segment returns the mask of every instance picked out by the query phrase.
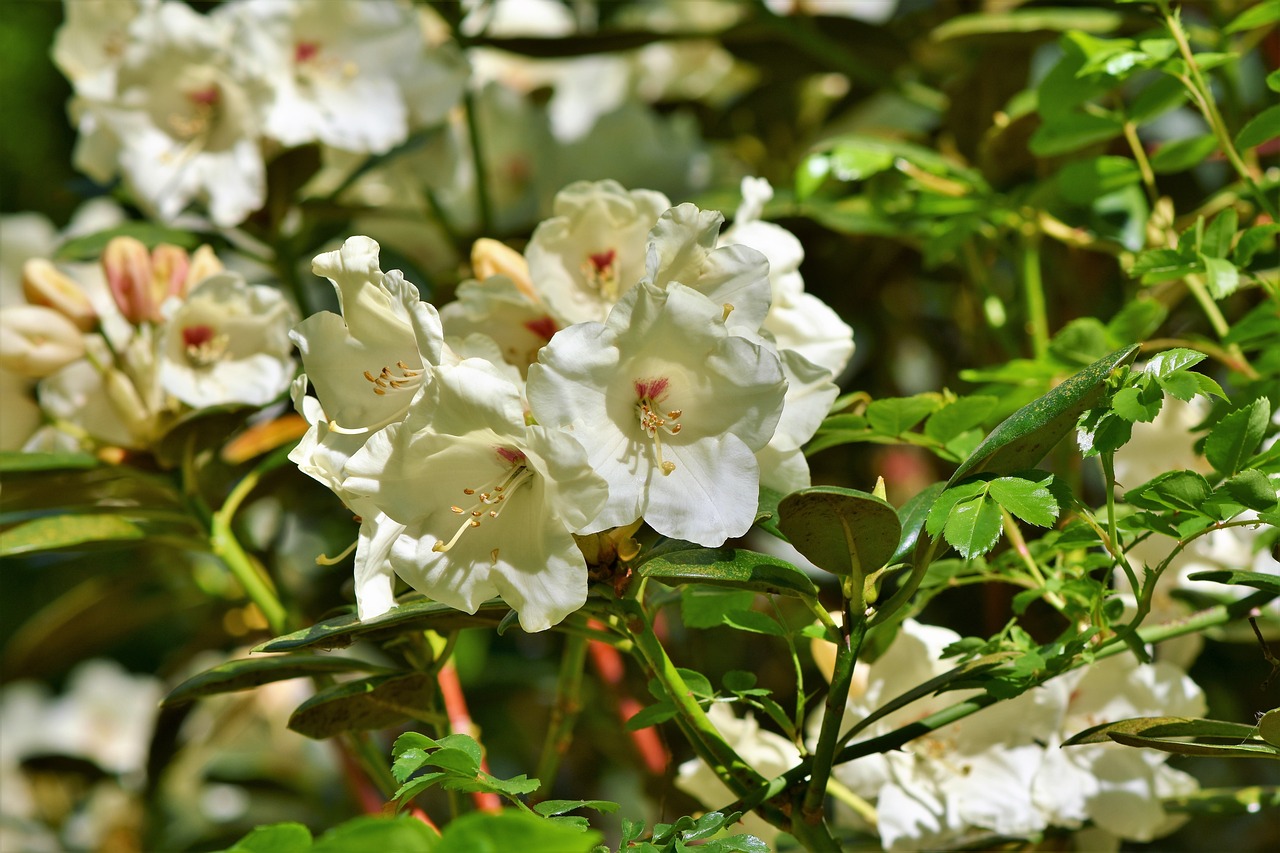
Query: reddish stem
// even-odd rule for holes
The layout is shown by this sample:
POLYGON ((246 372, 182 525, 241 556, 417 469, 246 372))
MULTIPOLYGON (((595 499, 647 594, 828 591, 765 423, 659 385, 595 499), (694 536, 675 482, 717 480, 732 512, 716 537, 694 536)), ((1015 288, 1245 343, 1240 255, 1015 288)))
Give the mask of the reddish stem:
MULTIPOLYGON (((634 698, 626 694, 622 683, 625 668, 622 657, 616 648, 604 642, 592 640, 587 643, 590 659, 599 678, 615 696, 618 716, 624 725, 644 707, 634 698)), ((660 775, 665 772, 670 760, 669 754, 659 737, 655 726, 628 733, 647 770, 654 775, 660 775)), ((604 626, 593 619, 588 626, 598 630, 604 630, 604 626)))
MULTIPOLYGON (((473 723, 469 713, 456 668, 452 662, 446 662, 438 673, 438 682, 443 698, 451 732, 473 736, 473 723)), ((490 792, 474 792, 472 796, 479 811, 496 812, 501 810, 501 800, 498 794, 490 792)), ((489 772, 487 758, 482 755, 480 769, 486 773, 489 772)))

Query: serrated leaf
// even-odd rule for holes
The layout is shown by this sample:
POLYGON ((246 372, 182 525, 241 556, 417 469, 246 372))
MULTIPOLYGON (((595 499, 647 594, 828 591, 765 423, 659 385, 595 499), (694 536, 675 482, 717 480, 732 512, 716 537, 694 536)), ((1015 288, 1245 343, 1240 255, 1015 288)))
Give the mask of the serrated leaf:
POLYGON ((175 706, 206 696, 248 689, 267 683, 314 675, 356 671, 373 672, 391 672, 386 668, 350 658, 312 655, 279 655, 235 660, 216 666, 188 679, 173 689, 162 701, 162 706, 175 706))
POLYGON ((545 817, 559 815, 582 808, 589 809, 604 813, 616 813, 619 809, 619 804, 611 801, 599 800, 545 800, 533 806, 535 812, 545 817))
POLYGON ((1239 287, 1239 272, 1233 263, 1227 259, 1210 257, 1202 254, 1200 258, 1204 268, 1206 281, 1211 296, 1215 299, 1222 299, 1234 292, 1239 287))
POLYGON ((1246 469, 1226 480, 1219 488, 1219 491, 1225 492, 1231 499, 1245 507, 1260 511, 1267 511, 1275 509, 1277 502, 1277 485, 1260 471, 1253 469, 1246 469))
POLYGON ((1207 459, 1217 471, 1229 476, 1235 474, 1244 464, 1260 443, 1268 425, 1270 416, 1270 405, 1267 398, 1260 397, 1247 406, 1229 414, 1220 420, 1206 438, 1204 452, 1207 459))
POLYGON ((280 823, 257 827, 223 853, 305 853, 312 850, 312 835, 305 825, 297 823, 280 823))
POLYGON ((1180 279, 1189 274, 1200 271, 1202 268, 1198 258, 1179 249, 1153 249, 1139 253, 1130 271, 1132 275, 1139 278, 1145 284, 1153 284, 1180 279))
POLYGON ((647 558, 642 556, 633 569, 637 575, 671 585, 698 583, 771 594, 805 597, 817 596, 816 587, 802 570, 778 558, 756 552, 728 547, 704 548, 683 543, 689 547, 679 550, 667 550, 647 558))
MULTIPOLYGON (((1162 144, 1150 158, 1151 169, 1158 174, 1170 174, 1184 171, 1200 164, 1218 148, 1217 136, 1210 134, 1205 134, 1162 144)), ((1176 81, 1172 81, 1176 87, 1181 85, 1176 81)))
POLYGON ((1280 136, 1280 105, 1273 105, 1256 116, 1245 125, 1237 135, 1235 141, 1236 146, 1241 152, 1262 144, 1280 136))
POLYGON ((1270 758, 1280 760, 1280 749, 1265 743, 1231 744, 1208 744, 1178 741, 1168 741, 1116 732, 1111 734, 1111 740, 1128 746, 1149 748, 1178 755, 1184 755, 1223 758, 1270 758))
POLYGON ((320 691, 297 708, 290 717, 288 727, 308 737, 322 739, 347 731, 378 729, 423 717, 436 687, 434 680, 425 673, 411 673, 404 675, 383 675, 344 683, 320 691))
POLYGON ((1152 480, 1126 493, 1125 500, 1135 505, 1150 508, 1166 508, 1200 514, 1202 505, 1210 496, 1212 489, 1206 479, 1198 473, 1190 470, 1180 470, 1163 473, 1152 480))
POLYGON ((818 567, 841 576, 865 574, 883 567, 896 551, 901 537, 901 525, 894 508, 882 499, 865 492, 834 487, 814 487, 789 494, 780 504, 780 528, 794 547, 818 567))
POLYGON ((1214 582, 1223 584, 1245 586, 1253 588, 1280 596, 1280 575, 1276 575, 1240 570, 1214 570, 1208 571, 1194 572, 1188 575, 1188 579, 1214 582))
POLYGON ((1107 380, 1113 370, 1132 361, 1140 347, 1134 345, 1110 354, 1075 374, 1038 399, 1020 409, 1000 424, 958 468, 949 481, 951 485, 980 472, 1005 474, 1033 467, 1071 430, 1084 412, 1098 403, 1104 394, 1107 380))
POLYGON ((1039 527, 1052 527, 1060 512, 1058 502, 1048 487, 1052 480, 1052 475, 1032 471, 1031 475, 1003 477, 989 482, 989 493, 1001 507, 1026 522, 1039 527))
POLYGON ((1002 521, 998 505, 985 493, 959 502, 952 507, 943 531, 946 540, 967 560, 984 554, 994 546, 1002 530, 1002 521))
POLYGON ((139 525, 121 515, 106 513, 72 514, 46 516, 19 524, 0 533, 0 557, 93 545, 119 545, 133 543, 147 538, 147 532, 139 525))
POLYGON ((1158 414, 1162 406, 1163 396, 1157 388, 1157 393, 1153 395, 1144 388, 1130 386, 1121 389, 1112 397, 1112 408, 1115 413, 1126 420, 1131 421, 1152 422, 1158 414))
POLYGON ((1206 358, 1205 354, 1193 350, 1182 348, 1175 348, 1159 353, 1151 358, 1144 367, 1144 372, 1158 378, 1167 376, 1177 371, 1184 370, 1201 362, 1206 358))

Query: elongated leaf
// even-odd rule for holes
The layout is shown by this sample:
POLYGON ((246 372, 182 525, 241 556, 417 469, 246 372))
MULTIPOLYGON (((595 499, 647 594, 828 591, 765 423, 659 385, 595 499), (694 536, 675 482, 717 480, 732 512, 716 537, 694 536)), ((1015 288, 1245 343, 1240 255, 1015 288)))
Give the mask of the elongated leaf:
POLYGON ((55 255, 55 259, 68 261, 89 260, 96 261, 102 254, 110 240, 119 236, 135 237, 150 249, 161 243, 173 244, 192 251, 201 243, 201 238, 187 230, 171 228, 143 221, 133 221, 102 231, 69 240, 61 245, 55 255))
POLYGON ((1237 148, 1242 151, 1262 144, 1270 140, 1280 136, 1280 105, 1275 105, 1268 108, 1248 122, 1241 130, 1235 140, 1237 148))
POLYGON ((900 507, 898 513, 902 527, 902 533, 897 550, 888 562, 892 564, 907 561, 923 531, 931 509, 947 486, 944 482, 937 482, 918 493, 900 507))
MULTIPOLYGON (((497 813, 473 812, 462 816, 450 822, 432 853, 505 853, 512 850, 521 853, 590 853, 604 838, 599 832, 517 811, 512 808, 497 813)), ((383 848, 390 852, 395 848, 383 848)))
POLYGON ((1043 8, 1019 9, 1007 12, 986 12, 955 16, 930 32, 930 38, 935 41, 990 34, 1077 30, 1096 33, 1108 33, 1118 28, 1123 19, 1120 14, 1111 10, 1099 9, 1043 7, 1043 8))
POLYGON ((35 472, 70 469, 85 469, 98 467, 102 464, 95 456, 85 453, 32 453, 16 451, 0 451, 0 474, 7 474, 23 472, 35 472))
POLYGON ((1256 814, 1262 811, 1280 808, 1280 786, 1250 786, 1241 788, 1205 788, 1190 794, 1163 799, 1161 804, 1166 812, 1185 814, 1219 816, 1256 814))
POLYGON ((12 556, 20 554, 79 547, 91 544, 100 545, 114 545, 131 544, 146 538, 146 531, 139 525, 120 515, 100 513, 96 514, 75 514, 48 516, 23 523, 0 533, 0 556, 12 556))
POLYGON ((1129 746, 1150 748, 1174 754, 1223 758, 1269 758, 1280 761, 1280 748, 1264 743, 1224 744, 1208 744, 1178 741, 1168 741, 1115 732, 1111 734, 1111 740, 1129 746))
POLYGON ((406 675, 381 675, 340 684, 317 693, 294 711, 288 723, 289 728, 311 738, 322 739, 347 731, 378 729, 402 723, 409 719, 422 719, 428 716, 427 711, 435 685, 434 680, 425 673, 411 673, 406 675))
POLYGON ((347 821, 328 831, 317 840, 311 849, 311 853, 370 853, 374 851, 394 851, 398 853, 431 853, 440 849, 439 836, 422 821, 410 816, 402 816, 391 818, 368 816, 362 816, 347 821))
POLYGON ((398 605, 384 615, 362 622, 354 612, 325 620, 307 628, 275 638, 253 649, 254 652, 282 652, 311 647, 338 648, 347 646, 361 638, 376 639, 411 630, 423 630, 430 628, 444 631, 477 626, 496 626, 510 610, 506 604, 496 599, 484 603, 475 614, 470 615, 436 602, 417 599, 398 605))
POLYGON ((954 484, 976 473, 985 472, 1004 474, 1033 467, 1065 436, 1071 431, 1081 414, 1101 400, 1107 380, 1113 370, 1132 361, 1139 349, 1136 344, 1106 356, 1075 374, 1038 399, 1020 409, 1000 424, 953 474, 948 484, 954 484))
POLYGON ((205 696, 248 689, 267 683, 314 675, 357 671, 390 673, 386 668, 349 658, 313 655, 284 655, 280 656, 266 656, 230 661, 191 677, 175 688, 162 701, 162 706, 172 706, 186 703, 205 696))
POLYGON ((791 493, 780 504, 780 528, 795 548, 818 567, 838 575, 865 574, 886 565, 897 549, 901 538, 901 524, 893 507, 880 498, 865 492, 833 487, 815 487, 791 493))
POLYGON ((1063 746, 1069 746, 1108 742, 1115 734, 1136 735, 1149 738, 1172 737, 1212 737, 1245 740, 1256 736, 1257 730, 1255 726, 1234 722, 1172 716, 1132 718, 1091 727, 1078 733, 1064 742, 1063 746))
POLYGON ((1205 134, 1167 143, 1160 146, 1152 156, 1150 163, 1153 171, 1159 174, 1165 174, 1181 172, 1196 166, 1216 150, 1218 146, 1217 136, 1210 134, 1205 134))
POLYGON ((644 559, 635 566, 635 574, 671 585, 696 583, 720 586, 765 593, 804 597, 816 597, 817 591, 813 583, 802 570, 780 559, 764 554, 730 547, 708 548, 690 546, 686 549, 666 552, 648 559, 644 559))
POLYGON ((1276 575, 1240 570, 1213 570, 1190 573, 1188 579, 1207 581, 1225 584, 1251 587, 1269 593, 1280 596, 1280 575, 1276 575))
POLYGON ((1247 406, 1224 417, 1209 434, 1205 443, 1205 456, 1217 471, 1229 476, 1237 473, 1259 444, 1269 423, 1270 405, 1267 398, 1260 397, 1247 406))

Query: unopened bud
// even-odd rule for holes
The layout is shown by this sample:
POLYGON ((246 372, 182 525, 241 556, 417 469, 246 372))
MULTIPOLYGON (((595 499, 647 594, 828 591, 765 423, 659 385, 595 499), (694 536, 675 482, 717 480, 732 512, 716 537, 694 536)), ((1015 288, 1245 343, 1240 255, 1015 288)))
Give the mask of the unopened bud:
POLYGON ((53 309, 36 305, 18 305, 0 311, 0 367, 18 375, 34 378, 45 377, 82 357, 85 351, 84 339, 80 330, 70 319, 53 309))
POLYGON ((108 284, 117 306, 124 317, 133 324, 160 321, 158 306, 152 298, 152 269, 151 256, 144 244, 135 238, 124 236, 114 238, 109 242, 102 256, 101 261, 108 284))
POLYGON ((103 375, 106 393, 112 407, 127 427, 132 435, 142 444, 148 443, 152 436, 154 420, 133 382, 120 369, 110 368, 103 375))
POLYGON ((224 270, 224 266, 208 244, 202 244, 191 256, 183 293, 179 295, 184 296, 205 279, 224 270))
POLYGON ((159 244, 151 251, 151 275, 152 299, 158 307, 170 296, 185 297, 190 263, 190 257, 185 249, 171 244, 159 244))
POLYGON ((89 332, 97 327, 99 320, 98 314, 80 285, 57 269, 52 263, 44 259, 30 259, 23 265, 22 282, 24 294, 29 303, 53 309, 69 319, 83 332, 89 332))
POLYGON ((494 275, 503 275, 509 277, 524 294, 535 301, 539 301, 530 276, 528 264, 524 257, 513 249, 496 240, 488 238, 479 238, 473 245, 471 260, 474 276, 481 280, 494 275))

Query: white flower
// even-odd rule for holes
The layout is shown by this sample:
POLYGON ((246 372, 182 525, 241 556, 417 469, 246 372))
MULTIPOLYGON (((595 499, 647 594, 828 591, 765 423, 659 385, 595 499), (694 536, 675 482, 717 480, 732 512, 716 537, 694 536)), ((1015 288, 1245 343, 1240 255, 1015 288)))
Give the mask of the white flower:
MULTIPOLYGON (((766 778, 773 778, 786 772, 799 763, 801 756, 796 744, 773 732, 761 729, 750 711, 740 719, 727 704, 716 703, 707 710, 707 716, 728 744, 749 765, 766 778)), ((676 787, 696 798, 707 808, 718 808, 734 800, 735 796, 714 771, 701 759, 692 759, 680 765, 675 781, 676 787)), ((777 837, 779 830, 753 813, 742 816, 741 823, 745 831, 769 843, 777 837)))
POLYGON ((120 171, 140 203, 164 219, 173 220, 193 199, 205 198, 212 220, 220 226, 234 226, 263 204, 265 189, 265 170, 258 140, 257 102, 263 95, 262 84, 235 62, 230 28, 224 17, 200 15, 183 3, 167 0, 136 18, 129 30, 130 40, 117 76, 115 93, 77 99, 71 110, 79 116, 81 136, 75 156, 77 166, 103 183, 120 171))
POLYGON ((1131 440, 1114 454, 1114 473, 1119 489, 1132 489, 1164 473, 1174 470, 1192 470, 1207 474, 1212 469, 1205 458, 1195 451, 1193 430, 1207 417, 1210 407, 1207 398, 1198 396, 1186 402, 1171 396, 1166 397, 1158 414, 1151 422, 1133 422, 1131 440))
POLYGON ((644 276, 649 231, 671 204, 664 195, 648 190, 627 191, 613 180, 577 183, 564 188, 555 197, 553 217, 545 220, 536 228, 525 252, 529 265, 530 276, 554 316, 564 325, 585 321, 603 321, 620 297, 644 276))
POLYGON ((260 406, 272 401, 288 387, 295 374, 288 331, 296 316, 281 292, 271 287, 248 284, 235 273, 221 273, 205 279, 184 300, 172 299, 165 306, 166 321, 161 335, 159 380, 164 390, 186 404, 197 408, 236 403, 260 406))
POLYGON ((35 305, 17 305, 0 310, 0 368, 18 376, 37 378, 47 376, 82 358, 85 352, 85 344, 81 330, 62 313, 47 307, 35 305))
POLYGON ((466 280, 457 287, 456 300, 443 307, 441 318, 445 333, 451 338, 467 338, 473 335, 485 335, 495 342, 503 362, 515 366, 523 376, 530 364, 536 361, 538 351, 549 342, 559 327, 544 305, 529 296, 515 281, 504 275, 495 275, 480 281, 466 280))
POLYGON ((539 424, 572 432, 586 448, 591 466, 609 482, 609 501, 599 515, 576 532, 590 533, 628 524, 642 516, 659 533, 713 547, 746 532, 755 517, 760 472, 753 454, 769 442, 781 412, 785 383, 777 357, 765 348, 728 332, 724 319, 725 308, 677 282, 665 290, 646 282, 633 289, 605 323, 580 323, 560 331, 540 354, 538 364, 529 367, 528 399, 539 424))
POLYGON ((158 0, 66 0, 64 4, 65 18, 55 37, 52 52, 54 62, 72 84, 78 95, 94 98, 110 98, 115 94, 117 73, 128 43, 130 25, 141 13, 153 11, 158 0))
POLYGON ((290 147, 313 141, 352 151, 382 153, 407 139, 411 112, 403 90, 409 81, 441 95, 442 106, 433 107, 431 120, 438 120, 462 91, 458 62, 442 63, 427 47, 412 8, 392 0, 241 0, 223 7, 269 82, 272 91, 265 107, 264 133, 290 147))
MULTIPOLYGON (((544 631, 584 604, 587 590, 586 563, 570 531, 583 526, 604 499, 607 486, 588 464, 585 452, 572 435, 526 424, 518 390, 483 362, 473 360, 439 369, 423 401, 406 422, 381 429, 347 464, 346 489, 374 503, 393 526, 389 535, 373 530, 368 546, 376 552, 390 545, 389 560, 397 575, 433 599, 470 613, 496 594, 516 610, 525 631, 544 631)), ((370 571, 371 585, 380 596, 386 591, 376 571, 370 571)), ((378 614, 362 602, 361 616, 378 614)))

